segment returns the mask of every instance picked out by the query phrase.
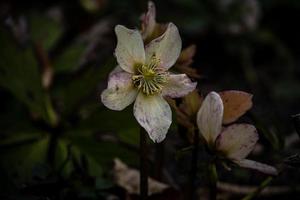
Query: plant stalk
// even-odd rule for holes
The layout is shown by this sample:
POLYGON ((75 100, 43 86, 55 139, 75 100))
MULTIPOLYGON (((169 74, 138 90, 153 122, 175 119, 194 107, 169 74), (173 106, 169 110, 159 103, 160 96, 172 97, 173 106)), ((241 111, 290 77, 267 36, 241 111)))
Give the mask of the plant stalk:
POLYGON ((199 135, 197 130, 194 131, 193 145, 192 158, 191 165, 190 182, 189 191, 190 189, 188 196, 190 197, 187 199, 196 199, 196 187, 197 189, 196 183, 197 177, 198 165, 198 161, 199 143, 199 135))
POLYGON ((241 199, 244 200, 249 200, 253 199, 259 195, 265 188, 266 187, 272 182, 273 178, 274 177, 269 176, 271 177, 267 177, 259 186, 258 188, 257 186, 257 189, 243 198, 241 199))
POLYGON ((140 127, 140 199, 142 200, 146 200, 148 196, 148 169, 147 156, 148 152, 147 139, 147 134, 144 128, 140 127))
POLYGON ((209 182, 210 190, 210 200, 216 200, 217 198, 217 185, 218 177, 215 163, 214 162, 213 160, 209 165, 208 172, 209 170, 209 180, 210 184, 209 182))

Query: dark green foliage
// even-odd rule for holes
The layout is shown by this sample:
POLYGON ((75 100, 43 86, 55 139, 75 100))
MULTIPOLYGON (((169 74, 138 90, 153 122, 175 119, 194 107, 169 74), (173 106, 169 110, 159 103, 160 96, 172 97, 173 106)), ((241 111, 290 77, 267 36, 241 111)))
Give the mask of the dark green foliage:
MULTIPOLYGON (((99 7, 85 8, 82 3, 90 0, 72 1, 28 1, 24 4, 13 1, 0 5, 0 96, 1 100, 0 125, 0 199, 52 199, 107 199, 117 197, 124 199, 129 197, 124 188, 116 187, 112 177, 113 159, 119 158, 131 167, 139 167, 139 127, 133 115, 132 105, 120 112, 110 110, 101 104, 100 97, 101 91, 107 86, 107 77, 117 64, 113 54, 116 43, 113 29, 116 24, 123 24, 130 28, 139 27, 139 15, 146 11, 147 2, 131 0, 120 1, 112 0, 92 1, 99 3, 99 7), (51 71, 49 87, 43 84, 47 69, 51 71)), ((193 43, 198 46, 193 65, 202 77, 197 80, 199 90, 203 95, 212 90, 219 91, 233 89, 246 91, 254 94, 254 108, 242 118, 239 122, 250 122, 257 127, 260 138, 258 148, 251 154, 256 160, 278 166, 285 164, 279 177, 272 179, 272 184, 295 189, 277 196, 297 197, 300 177, 299 164, 299 138, 293 136, 300 132, 300 123, 299 119, 300 103, 299 32, 297 28, 300 17, 300 1, 270 1, 233 0, 226 8, 226 1, 218 0, 177 0, 155 1, 157 9, 157 20, 164 23, 172 21, 179 27, 184 47, 193 43)), ((151 142, 149 154, 150 175, 180 190, 175 192, 171 190, 170 195, 159 194, 151 198, 166 200, 180 198, 185 193, 190 167, 191 153, 193 149, 185 134, 188 130, 176 124, 176 116, 173 110, 173 122, 164 144, 158 149, 151 142)), ((222 165, 231 166, 225 162, 217 165, 218 175, 221 181, 225 182, 268 187, 269 181, 265 186, 265 176, 243 169, 234 168, 230 172, 224 169, 222 165)), ((200 144, 195 185, 201 187, 200 194, 205 193, 205 188, 208 177, 205 169, 212 155, 205 154, 204 145, 200 144)), ((224 199, 237 199, 242 195, 225 192, 224 199)), ((272 193, 268 199, 275 199, 272 193)))
POLYGON ((45 92, 42 87, 41 78, 36 58, 35 58, 33 50, 32 45, 21 47, 17 42, 13 40, 12 34, 5 30, 2 25, 0 30, 1 46, 1 50, 0 73, 0 82, 1 86, 7 89, 28 107, 29 111, 38 116, 44 119, 47 123, 52 124, 56 124, 56 117, 50 102, 49 96, 45 92))
POLYGON ((113 158, 119 157, 127 163, 137 165, 137 150, 138 137, 135 133, 138 129, 137 125, 129 111, 121 113, 110 111, 103 107, 100 102, 100 92, 97 88, 106 79, 108 74, 115 66, 115 61, 110 57, 97 66, 95 64, 86 66, 85 69, 79 69, 79 62, 87 46, 83 43, 75 42, 63 50, 54 60, 50 60, 55 76, 50 89, 44 88, 42 84, 43 66, 37 53, 36 44, 40 45, 46 52, 53 48, 63 33, 63 26, 41 13, 33 12, 27 15, 29 39, 22 41, 14 37, 13 30, 7 26, 1 25, 0 36, 1 49, 0 76, 1 93, 5 95, 2 102, 6 113, 1 113, 1 119, 2 132, 0 136, 0 147, 1 185, 0 194, 12 198, 23 199, 23 192, 28 193, 27 197, 32 200, 41 196, 55 196, 58 191, 60 195, 70 196, 71 190, 77 190, 75 195, 81 198, 95 198, 107 194, 103 190, 113 187, 112 183, 102 177, 108 175, 112 165, 113 158), (109 134, 116 139, 112 141, 101 139, 102 135, 109 134), (61 188, 52 186, 62 184, 61 188), (56 74, 63 74, 56 79, 56 74), (90 179, 90 181, 81 181, 84 179, 90 179))

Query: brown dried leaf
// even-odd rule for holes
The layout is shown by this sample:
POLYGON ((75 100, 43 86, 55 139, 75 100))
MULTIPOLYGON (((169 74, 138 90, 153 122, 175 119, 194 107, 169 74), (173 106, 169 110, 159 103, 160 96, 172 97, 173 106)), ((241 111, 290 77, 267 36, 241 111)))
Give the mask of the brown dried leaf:
POLYGON ((193 58, 196 52, 196 45, 192 44, 193 45, 190 45, 184 49, 182 51, 175 65, 175 68, 182 73, 184 73, 193 78, 200 79, 201 77, 201 76, 197 71, 194 67, 193 69, 190 65, 193 63, 193 58))
POLYGON ((190 45, 184 49, 182 51, 177 61, 178 64, 183 65, 189 65, 193 62, 193 58, 196 52, 196 46, 197 45, 193 44, 191 45, 190 45))
POLYGON ((185 111, 186 110, 182 109, 183 105, 182 104, 178 107, 175 100, 170 98, 165 98, 171 107, 175 110, 176 114, 177 122, 181 125, 189 130, 194 130, 195 126, 194 125, 190 119, 188 115, 185 111))
POLYGON ((195 90, 191 92, 184 97, 183 96, 183 101, 179 108, 183 111, 192 119, 194 119, 196 116, 199 110, 203 100, 202 96, 200 96, 197 90, 195 90))
MULTIPOLYGON (((139 194, 140 190, 140 173, 138 170, 130 168, 118 158, 115 158, 114 161, 114 170, 113 168, 116 183, 120 186, 124 188, 131 194, 139 194)), ((168 185, 157 181, 151 178, 148 178, 148 189, 149 195, 154 194, 161 193, 169 187, 168 185)))
POLYGON ((231 123, 235 121, 240 117, 247 111, 252 107, 252 94, 241 91, 230 90, 228 91, 224 91, 219 93, 222 99, 224 106, 223 124, 226 124, 231 123))
POLYGON ((181 73, 183 73, 187 75, 192 78, 197 79, 201 79, 203 76, 198 73, 197 69, 193 68, 189 66, 181 65, 175 65, 174 68, 175 68, 181 73))

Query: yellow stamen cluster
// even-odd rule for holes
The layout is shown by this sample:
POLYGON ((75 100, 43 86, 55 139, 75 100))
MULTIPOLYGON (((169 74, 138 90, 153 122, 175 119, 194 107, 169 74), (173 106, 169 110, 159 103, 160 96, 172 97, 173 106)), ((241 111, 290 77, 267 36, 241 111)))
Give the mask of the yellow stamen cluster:
POLYGON ((163 86, 167 81, 167 73, 164 71, 158 68, 158 66, 159 60, 157 59, 153 56, 149 64, 147 65, 141 65, 137 66, 136 70, 136 74, 132 76, 133 83, 135 87, 136 87, 145 94, 147 95, 151 95, 159 93, 162 90, 163 86))

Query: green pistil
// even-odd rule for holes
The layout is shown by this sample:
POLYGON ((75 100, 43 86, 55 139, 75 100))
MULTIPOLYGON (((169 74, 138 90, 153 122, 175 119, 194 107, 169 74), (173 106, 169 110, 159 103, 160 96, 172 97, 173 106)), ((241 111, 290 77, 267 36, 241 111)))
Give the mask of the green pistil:
POLYGON ((167 73, 158 69, 157 66, 159 62, 160 61, 154 58, 156 57, 153 57, 148 65, 141 65, 137 67, 137 71, 135 75, 132 76, 132 78, 134 86, 147 95, 151 95, 159 93, 162 89, 167 80, 167 73))

